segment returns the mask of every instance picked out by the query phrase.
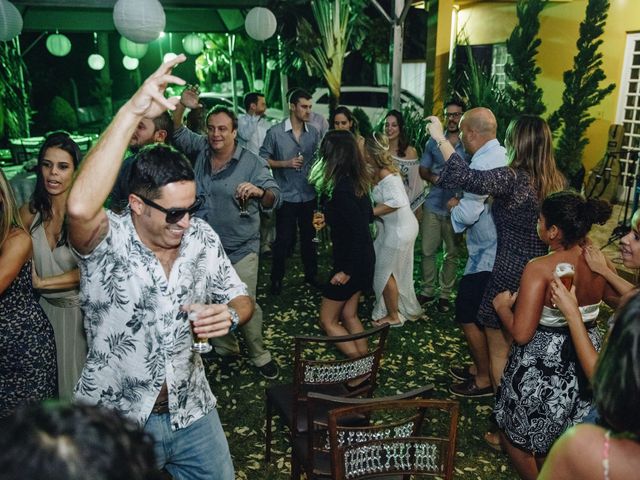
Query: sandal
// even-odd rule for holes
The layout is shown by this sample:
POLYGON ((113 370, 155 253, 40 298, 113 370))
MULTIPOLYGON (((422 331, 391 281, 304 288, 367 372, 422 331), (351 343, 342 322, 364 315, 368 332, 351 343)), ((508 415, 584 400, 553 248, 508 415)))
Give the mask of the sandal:
POLYGON ((379 327, 387 324, 391 327, 399 327, 403 326, 405 322, 402 316, 400 316, 400 318, 398 322, 379 321, 383 319, 376 320, 372 320, 372 322, 371 322, 375 327, 379 327))

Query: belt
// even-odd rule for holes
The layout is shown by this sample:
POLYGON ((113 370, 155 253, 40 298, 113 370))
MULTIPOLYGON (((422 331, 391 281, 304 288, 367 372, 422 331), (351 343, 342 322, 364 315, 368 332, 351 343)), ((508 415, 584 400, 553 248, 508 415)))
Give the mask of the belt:
POLYGON ((169 409, 168 400, 167 400, 155 403, 150 413, 159 414, 169 413, 169 409))

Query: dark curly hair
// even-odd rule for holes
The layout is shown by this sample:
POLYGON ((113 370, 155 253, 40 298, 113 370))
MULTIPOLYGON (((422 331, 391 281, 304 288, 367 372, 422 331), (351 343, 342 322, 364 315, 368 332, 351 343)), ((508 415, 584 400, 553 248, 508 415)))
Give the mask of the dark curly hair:
POLYGON ((594 398, 599 412, 604 420, 617 432, 630 432, 638 436, 640 435, 640 411, 637 406, 640 398, 640 294, 636 293, 627 303, 618 310, 615 322, 604 349, 600 354, 593 380, 594 398))
POLYGON ((586 199, 579 193, 569 190, 565 190, 548 195, 544 200, 541 207, 541 212, 545 220, 545 226, 549 228, 554 225, 563 232, 562 245, 566 248, 577 244, 585 238, 593 224, 604 224, 612 214, 612 207, 607 201, 596 199, 586 199))
POLYGON ((160 480, 160 474, 156 468, 152 439, 136 425, 113 410, 87 405, 70 405, 52 402, 22 406, 11 416, 2 421, 0 432, 0 470, 2 478, 8 480, 34 479, 61 480, 160 480))
MULTIPOLYGON (((69 133, 62 131, 58 131, 50 134, 46 137, 38 153, 38 161, 36 171, 36 183, 34 191, 29 202, 29 210, 31 214, 40 213, 39 219, 31 225, 30 232, 32 232, 39 226, 52 218, 52 203, 51 198, 45 187, 42 166, 47 151, 51 148, 58 148, 69 153, 76 171, 82 158, 82 154, 79 147, 75 141, 71 139, 69 133)), ((67 232, 66 215, 65 217, 59 237, 58 246, 67 244, 67 232)))

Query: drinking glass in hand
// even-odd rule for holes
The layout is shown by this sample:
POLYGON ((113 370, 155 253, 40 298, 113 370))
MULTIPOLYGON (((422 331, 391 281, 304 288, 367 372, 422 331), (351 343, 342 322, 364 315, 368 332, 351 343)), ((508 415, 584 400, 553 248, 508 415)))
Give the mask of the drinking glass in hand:
POLYGON ((296 171, 300 172, 302 169, 302 164, 304 163, 304 159, 303 155, 301 151, 298 151, 296 155, 297 158, 303 162, 301 165, 301 166, 295 168, 296 171))
POLYGON ((567 289, 570 290, 572 285, 575 273, 575 268, 573 264, 569 263, 558 263, 555 269, 555 273, 567 289))
POLYGON ((198 313, 204 309, 206 305, 200 304, 195 304, 190 307, 188 318, 193 338, 193 343, 191 347, 191 352, 202 354, 210 352, 212 350, 212 346, 208 342, 208 338, 201 338, 197 336, 193 329, 194 327, 193 322, 198 320, 198 313))
POLYGON ((318 210, 314 210, 313 217, 313 226, 315 230, 315 235, 312 240, 312 242, 317 243, 321 242, 318 236, 319 231, 324 227, 324 214, 318 210))
POLYGON ((249 198, 247 197, 240 196, 239 198, 238 196, 238 200, 240 211, 240 217, 247 217, 249 216, 248 205, 249 198))

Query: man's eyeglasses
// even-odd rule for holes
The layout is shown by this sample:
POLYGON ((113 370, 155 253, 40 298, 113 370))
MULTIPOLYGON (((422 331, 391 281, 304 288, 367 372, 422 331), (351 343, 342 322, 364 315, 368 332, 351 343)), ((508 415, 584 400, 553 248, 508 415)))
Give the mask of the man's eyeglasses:
POLYGON ((138 194, 136 194, 145 204, 164 213, 166 216, 166 223, 171 224, 177 223, 188 213, 190 217, 202 206, 203 201, 203 197, 200 196, 196 197, 196 201, 188 208, 173 208, 167 209, 148 199, 138 194))
POLYGON ((444 116, 447 118, 458 118, 462 116, 464 114, 461 112, 444 112, 444 116))

